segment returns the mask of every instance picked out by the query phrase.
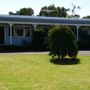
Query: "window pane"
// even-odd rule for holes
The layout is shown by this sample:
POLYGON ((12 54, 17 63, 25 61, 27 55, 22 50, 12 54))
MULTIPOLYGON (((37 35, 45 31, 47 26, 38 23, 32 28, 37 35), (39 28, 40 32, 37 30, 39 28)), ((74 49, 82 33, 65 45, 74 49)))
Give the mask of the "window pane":
POLYGON ((30 36, 30 27, 25 27, 25 36, 30 36))
POLYGON ((16 30, 15 31, 14 36, 23 36, 24 30, 22 27, 18 27, 14 29, 16 30))

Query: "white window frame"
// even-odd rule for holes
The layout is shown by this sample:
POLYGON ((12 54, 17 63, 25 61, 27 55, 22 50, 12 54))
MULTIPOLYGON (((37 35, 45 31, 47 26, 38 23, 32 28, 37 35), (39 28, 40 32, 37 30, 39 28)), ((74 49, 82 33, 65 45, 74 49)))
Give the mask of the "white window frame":
POLYGON ((14 28, 14 34, 13 32, 14 36, 18 36, 19 35, 15 35, 15 31, 17 27, 18 29, 20 26, 23 30, 23 35, 19 37, 31 37, 32 30, 30 26, 24 26, 20 25, 16 25, 12 28, 14 28), (29 36, 26 36, 26 32, 25 28, 29 27, 27 28, 29 28, 30 32, 29 36))

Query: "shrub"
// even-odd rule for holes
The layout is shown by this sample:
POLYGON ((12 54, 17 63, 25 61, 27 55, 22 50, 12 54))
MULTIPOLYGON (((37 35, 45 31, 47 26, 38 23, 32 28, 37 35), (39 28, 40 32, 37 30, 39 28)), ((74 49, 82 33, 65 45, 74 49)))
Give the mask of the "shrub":
POLYGON ((68 26, 57 26, 51 29, 50 30, 48 34, 49 42, 50 55, 52 55, 52 57, 53 57, 57 56, 58 58, 62 58, 62 59, 66 56, 68 55, 69 56, 72 58, 76 58, 78 50, 76 39, 75 35, 74 34, 68 26))
POLYGON ((44 30, 35 30, 33 33, 32 41, 32 45, 34 49, 41 49, 45 46, 43 45, 44 43, 44 30))

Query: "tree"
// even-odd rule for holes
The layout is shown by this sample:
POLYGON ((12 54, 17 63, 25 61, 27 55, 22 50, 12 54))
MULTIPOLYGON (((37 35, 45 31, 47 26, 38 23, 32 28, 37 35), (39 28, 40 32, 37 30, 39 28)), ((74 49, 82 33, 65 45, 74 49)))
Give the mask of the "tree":
POLYGON ((57 7, 58 15, 58 17, 67 17, 68 15, 68 13, 66 13, 70 10, 63 7, 59 8, 61 7, 57 7))
POLYGON ((67 9, 63 7, 55 7, 55 5, 53 4, 49 6, 46 6, 42 7, 39 13, 39 16, 44 16, 57 17, 67 17, 68 14, 67 13, 68 9, 67 9))
POLYGON ((72 8, 70 9, 69 7, 69 11, 71 11, 71 15, 67 16, 71 18, 74 17, 79 18, 81 16, 75 12, 77 11, 75 10, 80 10, 82 8, 79 6, 77 6, 72 3, 72 8))
POLYGON ((11 15, 33 15, 34 14, 34 10, 31 8, 21 8, 21 9, 17 11, 14 13, 11 11, 8 13, 11 15))
POLYGON ((89 14, 88 16, 82 17, 85 19, 90 19, 90 18, 89 14))
POLYGON ((57 26, 53 28, 49 31, 48 35, 49 41, 50 56, 51 55, 53 57, 57 56, 60 60, 60 57, 62 59, 66 56, 68 55, 69 56, 72 58, 76 58, 78 51, 78 49, 75 35, 74 34, 68 26, 57 26))

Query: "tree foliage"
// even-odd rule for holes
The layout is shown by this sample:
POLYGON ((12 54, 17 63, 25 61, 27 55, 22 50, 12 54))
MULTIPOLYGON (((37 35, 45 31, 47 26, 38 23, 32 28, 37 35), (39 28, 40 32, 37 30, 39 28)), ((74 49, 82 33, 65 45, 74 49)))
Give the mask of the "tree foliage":
POLYGON ((68 26, 57 26, 53 28, 49 31, 48 35, 49 41, 50 56, 51 54, 52 56, 53 57, 58 56, 56 57, 61 58, 63 59, 65 56, 69 55, 67 56, 70 56, 72 58, 76 58, 78 51, 78 49, 75 35, 74 34, 68 26))
POLYGON ((80 6, 76 6, 76 5, 72 3, 72 8, 69 8, 69 10, 71 13, 72 14, 67 17, 72 18, 79 18, 80 16, 76 11, 81 9, 81 7, 80 6))
POLYGON ((90 15, 83 17, 85 19, 90 19, 90 15))
POLYGON ((49 6, 46 6, 42 7, 39 13, 39 16, 45 16, 58 17, 67 17, 68 14, 67 13, 68 9, 67 9, 63 7, 55 7, 55 5, 53 4, 49 6))
POLYGON ((34 14, 34 10, 31 8, 21 8, 21 9, 15 12, 16 13, 10 12, 8 13, 11 15, 33 15, 34 14))

